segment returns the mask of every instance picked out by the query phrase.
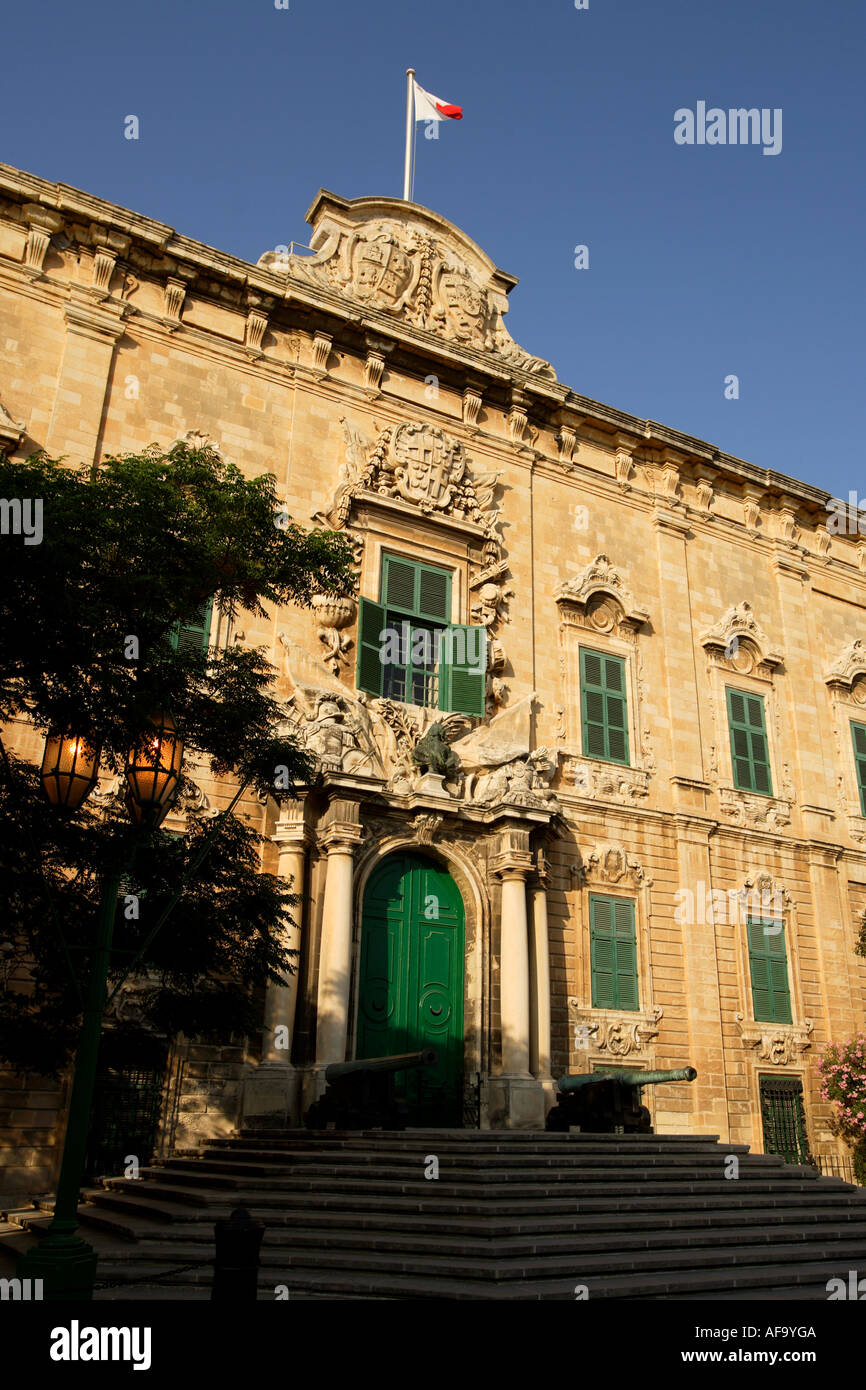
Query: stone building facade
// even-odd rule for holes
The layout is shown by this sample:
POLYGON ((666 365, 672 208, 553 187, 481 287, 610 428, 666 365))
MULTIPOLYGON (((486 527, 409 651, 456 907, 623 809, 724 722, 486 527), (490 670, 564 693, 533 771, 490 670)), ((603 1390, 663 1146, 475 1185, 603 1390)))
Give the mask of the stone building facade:
MULTIPOLYGON (((205 640, 263 646, 277 667, 287 720, 317 759, 317 781, 283 810, 246 803, 269 835, 271 868, 306 894, 291 935, 299 972, 264 1000, 262 1037, 177 1050, 167 1070, 162 1142, 186 1143, 239 1124, 298 1123, 331 1060, 435 1044, 445 1060, 414 1097, 415 1123, 540 1127, 558 1074, 602 1066, 697 1067, 696 1083, 656 1087, 650 1102, 658 1131, 712 1133, 762 1149, 772 1093, 796 1096, 813 1156, 839 1155, 813 1071, 817 1048, 864 1027, 866 961, 854 953, 866 900, 866 741, 866 578, 866 540, 830 533, 825 492, 725 454, 713 445, 582 397, 512 339, 503 322, 514 281, 459 229, 415 203, 319 193, 309 212, 312 253, 273 249, 252 266, 82 192, 0 166, 0 445, 23 456, 36 447, 77 461, 203 437, 252 476, 270 470, 292 519, 345 530, 356 546, 358 598, 242 618, 231 631, 214 609, 205 640), (385 633, 404 642, 383 656, 385 633)), ((171 814, 173 828, 225 806, 232 790, 193 768, 200 794, 171 814)), ((9 1083, 0 1096, 9 1154, 31 1118, 9 1083)), ((26 1163, 47 1183, 51 1160, 29 1132, 26 1163)))

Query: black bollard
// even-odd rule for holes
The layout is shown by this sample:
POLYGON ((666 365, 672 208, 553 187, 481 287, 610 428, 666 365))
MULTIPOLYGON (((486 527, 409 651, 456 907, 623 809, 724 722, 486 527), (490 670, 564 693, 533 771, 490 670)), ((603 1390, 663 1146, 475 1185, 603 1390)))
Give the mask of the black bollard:
POLYGON ((265 1227, 252 1219, 246 1208, 236 1208, 228 1220, 220 1219, 215 1224, 215 1241, 216 1249, 211 1301, 256 1302, 260 1247, 265 1227))

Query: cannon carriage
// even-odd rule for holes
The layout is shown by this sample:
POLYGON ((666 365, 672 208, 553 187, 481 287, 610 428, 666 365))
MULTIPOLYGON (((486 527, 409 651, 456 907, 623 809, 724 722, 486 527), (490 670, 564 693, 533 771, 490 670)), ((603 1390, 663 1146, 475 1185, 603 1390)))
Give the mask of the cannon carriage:
POLYGON ((397 1075, 407 1071, 435 1066, 439 1057, 435 1049, 427 1048, 418 1052, 330 1064, 325 1071, 326 1091, 307 1110, 304 1123, 308 1129, 326 1129, 330 1123, 342 1130, 381 1128, 391 1130, 405 1129, 410 1107, 397 1085, 397 1075))
POLYGON ((692 1066, 679 1069, 648 1071, 633 1070, 603 1071, 560 1077, 557 1082, 558 1093, 557 1104, 548 1114, 546 1125, 548 1131, 567 1132, 573 1128, 590 1133, 653 1133, 649 1109, 642 1104, 641 1091, 645 1086, 678 1081, 693 1082, 698 1074, 692 1066))

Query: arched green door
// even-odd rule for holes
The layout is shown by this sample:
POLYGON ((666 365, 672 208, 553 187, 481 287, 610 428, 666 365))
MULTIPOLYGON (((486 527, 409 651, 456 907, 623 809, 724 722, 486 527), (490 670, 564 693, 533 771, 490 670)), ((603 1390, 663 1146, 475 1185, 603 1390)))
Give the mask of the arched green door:
POLYGON ((386 858, 371 875, 364 893, 356 1057, 361 1058, 404 1053, 434 1046, 440 1059, 435 1067, 404 1073, 396 1079, 409 1100, 412 1125, 459 1126, 462 1120, 464 948, 464 910, 458 888, 449 874, 421 855, 399 854, 386 858))

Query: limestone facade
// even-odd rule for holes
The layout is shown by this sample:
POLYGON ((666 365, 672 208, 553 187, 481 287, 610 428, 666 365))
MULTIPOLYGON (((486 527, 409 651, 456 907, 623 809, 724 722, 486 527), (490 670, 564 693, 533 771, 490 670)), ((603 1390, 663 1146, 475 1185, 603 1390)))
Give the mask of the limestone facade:
MULTIPOLYGON (((293 930, 300 972, 264 999, 262 1037, 228 1040, 224 1077, 201 1049, 171 1072, 183 1078, 168 1101, 176 1143, 246 1121, 298 1120, 330 1061, 354 1055, 365 884, 387 854, 419 851, 453 876, 465 907, 464 1110, 467 1124, 541 1125, 556 1075, 606 1064, 698 1068, 694 1085, 656 1087, 651 1103, 657 1130, 713 1133, 762 1148, 759 1078, 772 1073, 800 1078, 813 1154, 837 1154, 813 1071, 817 1048, 864 1027, 866 963, 854 950, 866 899, 866 835, 849 724, 866 718, 866 541, 828 533, 825 492, 727 455, 711 444, 588 399, 558 381, 552 366, 515 344, 503 322, 514 281, 460 230, 418 204, 318 194, 310 210, 312 256, 271 249, 254 266, 185 238, 164 224, 0 165, 0 447, 23 457, 37 447, 81 462, 202 436, 252 476, 271 470, 292 519, 347 530, 355 542, 359 598, 241 618, 231 632, 216 613, 209 640, 261 645, 276 665, 287 719, 318 761, 317 783, 285 810, 248 803, 272 840, 267 868, 291 878, 307 897, 293 930), (450 622, 484 630, 483 715, 416 705, 358 689, 359 600, 377 600, 384 556, 406 557, 450 574, 450 622), (784 924, 791 1023, 755 1021, 746 918, 702 906, 769 893, 784 924), (632 902, 638 986, 637 1008, 594 1007, 590 914, 593 895, 632 902), (581 698, 581 650, 619 658, 626 685, 627 759, 589 757, 581 698), (761 699, 768 743, 770 791, 737 789, 726 701, 729 688, 761 699), (411 755, 436 722, 457 760, 449 775, 421 768, 411 755)), ((220 810, 232 792, 196 768, 200 802, 175 809, 175 821, 220 810)), ((31 1122, 12 1099, 6 1131, 31 1122)))

